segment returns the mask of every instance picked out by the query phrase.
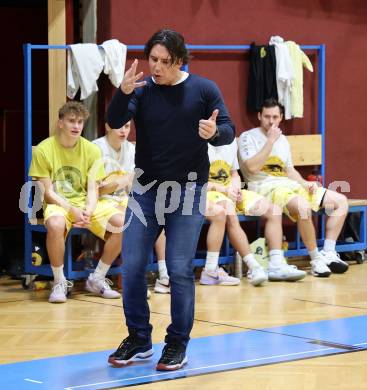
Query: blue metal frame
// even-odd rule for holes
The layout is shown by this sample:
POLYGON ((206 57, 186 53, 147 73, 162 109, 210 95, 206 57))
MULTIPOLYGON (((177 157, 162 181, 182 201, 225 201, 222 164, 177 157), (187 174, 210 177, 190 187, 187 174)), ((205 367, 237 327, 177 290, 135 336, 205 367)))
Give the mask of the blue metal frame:
MULTIPOLYGON (((24 134, 25 168, 24 172, 25 182, 29 182, 28 171, 30 165, 32 153, 32 50, 64 50, 71 47, 68 45, 35 45, 27 43, 23 45, 24 61, 24 83, 25 87, 24 102, 25 109, 24 112, 24 134)), ((322 156, 321 173, 324 183, 325 179, 325 97, 326 90, 325 81, 325 67, 326 55, 325 44, 319 45, 301 45, 302 50, 316 50, 318 55, 318 133, 321 134, 322 142, 322 156)), ((43 226, 29 224, 29 212, 24 215, 25 237, 25 271, 29 273, 35 273, 45 275, 50 275, 50 269, 46 270, 47 267, 38 267, 32 266, 31 256, 32 248, 32 232, 37 231, 46 231, 43 226)), ((362 206, 355 206, 350 208, 350 212, 362 212, 360 232, 361 236, 360 242, 351 244, 337 245, 337 251, 343 251, 364 249, 367 247, 366 226, 366 207, 362 206)), ((71 267, 73 262, 71 258, 71 237, 76 234, 80 234, 85 230, 81 229, 72 229, 66 242, 65 265, 66 263, 66 277, 72 279, 86 277, 89 271, 81 270, 74 271, 71 267)), ((246 51, 250 49, 250 45, 186 45, 190 51, 246 51)), ((286 252, 285 256, 293 256, 306 255, 307 251, 302 243, 297 231, 297 235, 295 243, 291 243, 291 248, 286 252)), ((225 263, 232 262, 233 252, 226 237, 221 254, 220 263, 225 263)), ((144 45, 127 45, 128 51, 144 51, 144 45)), ((194 266, 200 266, 205 264, 205 258, 198 258, 194 260, 194 266)), ((321 243, 324 239, 325 223, 325 219, 322 217, 321 243)), ((254 217, 239 216, 241 221, 256 220, 254 217)), ((119 272, 120 267, 116 267, 111 271, 115 273, 119 272)), ((30 206, 31 200, 31 195, 25 202, 30 206)), ((257 231, 260 232, 260 227, 259 220, 257 220, 257 231)), ((148 268, 152 270, 156 269, 156 265, 150 265, 148 268)), ((188 70, 187 64, 184 70, 188 70)))

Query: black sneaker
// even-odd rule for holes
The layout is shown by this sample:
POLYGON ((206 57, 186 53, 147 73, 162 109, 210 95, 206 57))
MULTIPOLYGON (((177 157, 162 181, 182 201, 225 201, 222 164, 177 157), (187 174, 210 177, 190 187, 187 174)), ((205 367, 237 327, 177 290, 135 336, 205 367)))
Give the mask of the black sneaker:
POLYGON ((186 347, 181 344, 175 343, 167 343, 162 352, 162 355, 156 367, 157 371, 171 371, 179 369, 188 362, 186 354, 186 347))
POLYGON ((115 367, 122 367, 130 363, 136 358, 143 359, 147 358, 153 355, 152 343, 147 341, 139 338, 135 335, 130 335, 123 340, 119 346, 116 351, 109 356, 108 362, 115 367))

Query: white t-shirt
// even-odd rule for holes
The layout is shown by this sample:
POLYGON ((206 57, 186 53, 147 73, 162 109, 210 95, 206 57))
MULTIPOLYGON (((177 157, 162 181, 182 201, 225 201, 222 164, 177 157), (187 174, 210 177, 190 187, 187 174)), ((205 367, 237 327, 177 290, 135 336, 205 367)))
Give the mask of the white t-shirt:
MULTIPOLYGON (((275 142, 269 156, 261 170, 255 174, 251 174, 245 170, 242 165, 241 171, 245 179, 248 183, 248 188, 259 193, 259 188, 281 186, 285 186, 293 188, 299 187, 301 185, 293 180, 290 180, 287 176, 286 169, 293 167, 290 146, 288 141, 282 133, 275 142)), ((260 127, 245 132, 240 135, 238 144, 240 160, 245 161, 256 155, 264 146, 267 140, 266 136, 262 131, 260 127)))
POLYGON ((208 153, 210 164, 209 178, 209 182, 215 182, 225 186, 229 185, 231 181, 231 171, 239 170, 239 166, 237 154, 237 144, 236 139, 230 144, 216 147, 208 143, 208 153))
POLYGON ((134 171, 135 165, 135 145, 128 141, 122 143, 120 152, 116 152, 109 144, 106 136, 102 137, 92 141, 94 143, 101 149, 103 158, 105 159, 105 170, 107 175, 113 172, 122 170, 130 173, 134 171))
MULTIPOLYGON (((106 136, 97 139, 92 142, 100 148, 102 152, 102 158, 104 159, 105 171, 107 176, 113 172, 118 173, 133 173, 135 166, 135 145, 128 141, 124 141, 121 145, 121 148, 119 152, 116 152, 113 147, 109 144, 106 136)), ((123 197, 127 195, 124 190, 119 190, 114 193, 102 195, 101 198, 107 198, 116 200, 121 201, 123 197)))

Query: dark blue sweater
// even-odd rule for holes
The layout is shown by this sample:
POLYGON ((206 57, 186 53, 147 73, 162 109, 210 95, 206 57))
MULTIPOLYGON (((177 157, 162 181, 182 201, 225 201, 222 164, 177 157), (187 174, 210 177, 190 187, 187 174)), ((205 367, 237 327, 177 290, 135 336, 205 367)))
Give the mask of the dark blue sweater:
POLYGON ((111 128, 119 128, 129 120, 134 119, 136 130, 136 152, 135 161, 136 167, 141 169, 145 172, 138 180, 143 184, 156 180, 160 182, 172 180, 182 183, 187 182, 189 172, 197 172, 197 183, 207 183, 209 168, 207 140, 202 139, 198 134, 199 120, 209 118, 215 108, 219 109, 217 124, 220 136, 209 142, 216 146, 232 143, 235 135, 235 129, 229 117, 220 92, 215 83, 199 76, 190 74, 186 80, 176 85, 170 86, 158 85, 154 83, 150 77, 146 79, 147 85, 137 89, 129 95, 124 94, 119 87, 107 109, 107 121, 111 128))

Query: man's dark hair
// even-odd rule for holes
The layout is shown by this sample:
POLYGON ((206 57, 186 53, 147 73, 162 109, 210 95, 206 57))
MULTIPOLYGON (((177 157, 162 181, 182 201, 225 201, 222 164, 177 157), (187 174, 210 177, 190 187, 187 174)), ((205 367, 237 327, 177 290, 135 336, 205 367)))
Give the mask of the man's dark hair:
POLYGON ((279 107, 280 113, 283 114, 284 114, 284 106, 278 102, 275 98, 269 98, 265 100, 260 107, 260 108, 259 112, 262 113, 263 109, 266 108, 279 107))
POLYGON ((157 43, 165 47, 171 56, 172 64, 176 64, 181 60, 184 65, 189 62, 189 54, 186 48, 183 36, 179 33, 173 30, 163 29, 156 32, 148 41, 145 45, 144 52, 145 55, 149 60, 149 56, 152 49, 157 43))

